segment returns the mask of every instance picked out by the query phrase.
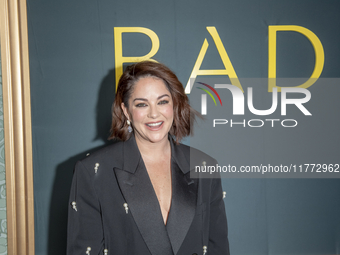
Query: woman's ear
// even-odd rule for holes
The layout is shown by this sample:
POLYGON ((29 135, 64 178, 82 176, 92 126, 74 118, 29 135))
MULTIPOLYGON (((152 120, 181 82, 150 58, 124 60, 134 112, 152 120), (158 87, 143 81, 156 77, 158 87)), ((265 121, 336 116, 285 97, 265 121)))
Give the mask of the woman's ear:
POLYGON ((121 107, 126 118, 129 119, 130 119, 129 115, 128 110, 124 103, 122 101, 121 106, 121 107))

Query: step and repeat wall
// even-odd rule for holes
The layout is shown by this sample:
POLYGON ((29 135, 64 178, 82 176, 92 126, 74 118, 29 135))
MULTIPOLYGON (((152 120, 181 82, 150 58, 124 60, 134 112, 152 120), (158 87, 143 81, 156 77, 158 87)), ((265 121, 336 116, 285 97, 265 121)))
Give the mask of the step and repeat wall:
POLYGON ((212 171, 220 171, 226 196, 224 200, 228 219, 231 254, 338 254, 340 250, 340 187, 339 150, 340 68, 339 1, 273 1, 267 0, 155 1, 65 0, 55 1, 27 0, 31 87, 35 209, 35 238, 37 255, 65 254, 68 200, 74 165, 87 154, 109 144, 110 114, 117 81, 125 66, 129 63, 151 58, 167 65, 176 73, 185 88, 193 107, 205 117, 197 123, 195 136, 183 141, 217 158, 219 165, 209 169, 197 168, 207 178, 212 171))

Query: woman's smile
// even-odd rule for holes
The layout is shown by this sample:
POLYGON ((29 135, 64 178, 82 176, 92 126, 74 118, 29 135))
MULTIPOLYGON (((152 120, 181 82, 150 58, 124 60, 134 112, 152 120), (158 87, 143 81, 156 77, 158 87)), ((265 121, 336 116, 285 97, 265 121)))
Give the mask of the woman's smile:
POLYGON ((153 130, 157 130, 163 126, 161 125, 165 122, 161 121, 160 122, 156 122, 148 123, 144 124, 150 129, 153 130))

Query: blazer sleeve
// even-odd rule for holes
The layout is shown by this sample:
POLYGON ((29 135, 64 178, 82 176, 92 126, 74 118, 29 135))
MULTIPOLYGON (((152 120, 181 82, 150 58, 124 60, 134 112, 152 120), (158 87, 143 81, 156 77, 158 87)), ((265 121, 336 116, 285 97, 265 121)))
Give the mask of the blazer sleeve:
POLYGON ((103 233, 100 204, 93 185, 93 178, 80 160, 76 165, 72 183, 69 205, 68 216, 67 250, 67 255, 89 254, 93 255, 102 254, 104 242, 103 233))
POLYGON ((229 255, 230 253, 229 249, 227 220, 226 216, 225 207, 223 199, 221 180, 220 178, 213 178, 212 181, 211 199, 210 206, 210 216, 209 237, 208 254, 225 255, 229 255))

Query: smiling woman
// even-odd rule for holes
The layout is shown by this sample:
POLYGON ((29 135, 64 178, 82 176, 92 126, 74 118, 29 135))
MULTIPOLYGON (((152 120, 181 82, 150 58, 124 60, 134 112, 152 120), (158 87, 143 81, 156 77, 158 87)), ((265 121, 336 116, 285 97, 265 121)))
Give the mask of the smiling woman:
POLYGON ((127 67, 120 80, 112 111, 111 139, 122 140, 91 155, 77 163, 74 175, 70 198, 67 254, 141 254, 145 255, 202 254, 229 254, 226 216, 220 179, 194 179, 190 177, 190 163, 197 165, 206 164, 211 165, 217 163, 214 159, 200 151, 195 152, 194 162, 190 162, 192 149, 179 143, 182 138, 193 133, 191 125, 198 113, 191 108, 183 87, 173 72, 161 63, 145 61, 127 67))

